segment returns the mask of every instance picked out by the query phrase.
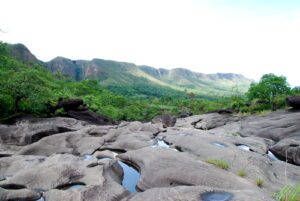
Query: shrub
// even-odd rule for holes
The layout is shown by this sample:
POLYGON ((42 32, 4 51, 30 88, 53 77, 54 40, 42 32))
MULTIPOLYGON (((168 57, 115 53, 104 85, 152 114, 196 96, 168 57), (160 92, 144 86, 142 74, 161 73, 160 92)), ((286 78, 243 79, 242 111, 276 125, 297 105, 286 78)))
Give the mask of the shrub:
POLYGON ((248 173, 244 170, 239 170, 237 173, 238 176, 245 177, 247 174, 248 173))
POLYGON ((228 162, 223 160, 209 159, 207 160, 205 160, 205 162, 215 165, 223 169, 228 170, 229 168, 228 162))
POLYGON ((300 182, 299 184, 294 186, 290 185, 286 185, 281 189, 279 193, 276 193, 274 194, 276 199, 280 201, 299 201, 300 199, 300 182))
POLYGON ((264 184, 264 180, 260 178, 257 178, 255 181, 255 182, 258 187, 262 187, 264 184))

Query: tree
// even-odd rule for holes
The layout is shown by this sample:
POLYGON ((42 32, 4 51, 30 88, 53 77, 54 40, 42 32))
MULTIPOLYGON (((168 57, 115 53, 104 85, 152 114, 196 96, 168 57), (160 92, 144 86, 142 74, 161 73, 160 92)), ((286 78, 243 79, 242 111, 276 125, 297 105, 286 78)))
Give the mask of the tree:
POLYGON ((30 105, 34 107, 40 106, 40 104, 36 104, 44 101, 42 100, 48 99, 50 95, 48 92, 46 81, 42 79, 41 75, 39 70, 35 69, 27 69, 23 69, 20 71, 8 71, 0 73, 0 90, 1 94, 5 94, 13 100, 13 105, 15 112, 20 112, 20 103, 22 102, 27 105, 30 105))
POLYGON ((286 77, 282 76, 277 76, 271 73, 263 75, 259 82, 260 83, 252 83, 248 91, 247 96, 249 100, 259 99, 263 101, 266 101, 271 106, 272 110, 275 110, 275 98, 280 95, 287 94, 291 91, 289 85, 286 80, 286 77))
POLYGON ((292 91, 293 95, 299 95, 300 93, 300 86, 297 86, 293 88, 292 91))

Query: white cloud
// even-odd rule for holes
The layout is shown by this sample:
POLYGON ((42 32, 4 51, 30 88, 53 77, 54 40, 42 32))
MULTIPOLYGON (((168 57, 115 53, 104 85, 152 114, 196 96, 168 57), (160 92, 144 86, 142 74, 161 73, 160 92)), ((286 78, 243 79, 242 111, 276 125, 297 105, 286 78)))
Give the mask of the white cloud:
POLYGON ((176 0, 153 1, 135 0, 91 0, 85 1, 75 0, 53 1, 25 0, 3 0, 0 12, 0 28, 8 33, 0 35, 0 40, 15 43, 20 42, 28 46, 37 57, 46 61, 56 56, 63 56, 74 59, 83 59, 100 58, 132 62, 166 68, 183 67, 188 68, 194 71, 207 73, 224 72, 240 73, 250 78, 259 79, 262 74, 271 72, 280 75, 288 76, 288 81, 293 85, 300 85, 298 77, 300 45, 300 15, 295 15, 292 20, 285 19, 280 16, 259 16, 239 15, 217 12, 212 6, 195 2, 191 0, 182 1, 176 0))

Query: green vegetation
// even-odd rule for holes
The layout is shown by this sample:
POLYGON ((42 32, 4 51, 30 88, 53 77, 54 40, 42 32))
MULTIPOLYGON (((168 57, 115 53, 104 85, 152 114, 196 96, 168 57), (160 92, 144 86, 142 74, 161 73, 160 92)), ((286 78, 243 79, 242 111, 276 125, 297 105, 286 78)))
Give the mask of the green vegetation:
POLYGON ((263 179, 259 178, 258 177, 255 181, 255 182, 258 187, 262 187, 264 184, 265 183, 263 179))
MULTIPOLYGON (((146 74, 152 74, 155 78, 157 70, 149 67, 132 68, 132 64, 100 60, 93 60, 94 64, 107 67, 107 79, 98 81, 93 79, 99 72, 90 75, 87 80, 76 81, 59 73, 52 73, 46 69, 43 63, 38 61, 32 56, 31 62, 26 62, 26 57, 22 58, 13 57, 11 53, 11 46, 0 42, 0 120, 8 118, 20 113, 26 113, 42 117, 61 115, 65 114, 63 110, 59 110, 52 114, 50 107, 56 105, 59 98, 81 98, 89 105, 90 109, 106 116, 114 120, 125 120, 129 121, 138 120, 151 120, 155 115, 166 114, 177 115, 183 113, 201 114, 213 110, 229 108, 240 111, 239 115, 245 115, 268 112, 272 109, 285 108, 285 100, 286 96, 300 94, 300 87, 296 87, 292 89, 287 85, 285 77, 279 77, 272 74, 264 75, 259 83, 255 84, 251 84, 249 91, 245 95, 236 89, 232 89, 229 96, 219 98, 215 97, 200 95, 188 84, 183 86, 189 89, 179 91, 176 87, 171 88, 171 84, 166 84, 162 87, 161 82, 157 78, 154 82, 150 82, 146 74), (115 82, 117 78, 121 81, 120 85, 109 86, 108 82, 115 82), (120 74, 118 68, 122 68, 127 71, 120 74), (129 71, 136 75, 141 75, 137 77, 128 74, 129 71), (99 86, 106 86, 109 90, 105 89, 99 86)), ((188 72, 183 69, 174 71, 175 76, 184 75, 188 72)), ((68 66, 77 64, 69 60, 68 66)), ((163 77, 170 83, 172 82, 171 78, 163 77)), ((74 79, 79 80, 80 75, 76 75, 74 79)), ((83 67, 87 61, 81 61, 83 67)))
POLYGON ((275 194, 275 198, 280 201, 299 201, 300 199, 300 183, 297 185, 287 185, 283 187, 280 191, 280 192, 275 194))
POLYGON ((245 177, 247 174, 248 173, 244 170, 239 170, 237 173, 238 176, 245 177))
POLYGON ((290 93, 290 88, 287 82, 285 77, 281 76, 277 76, 273 74, 266 74, 261 77, 259 84, 253 83, 251 84, 249 89, 247 95, 250 101, 257 99, 269 105, 271 108, 273 110, 284 105, 285 103, 285 95, 290 93))
POLYGON ((238 136, 240 135, 236 133, 232 133, 232 136, 238 136))
POLYGON ((205 160, 205 162, 215 165, 222 169, 228 170, 229 169, 229 165, 227 161, 214 159, 207 159, 209 160, 205 160))

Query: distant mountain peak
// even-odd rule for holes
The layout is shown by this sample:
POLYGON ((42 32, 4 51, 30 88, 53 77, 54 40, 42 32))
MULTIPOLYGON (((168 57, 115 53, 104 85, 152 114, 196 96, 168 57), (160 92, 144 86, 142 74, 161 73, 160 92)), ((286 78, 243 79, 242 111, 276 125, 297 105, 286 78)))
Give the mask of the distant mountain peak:
MULTIPOLYGON (((90 60, 73 60, 60 56, 59 56, 44 64, 50 71, 63 73, 78 81, 85 79, 96 79, 100 81, 100 85, 113 91, 124 95, 159 96, 176 94, 183 95, 187 92, 186 91, 195 93, 202 96, 219 96, 230 95, 232 92, 232 88, 237 88, 242 92, 246 91, 252 81, 240 74, 228 73, 207 74, 195 72, 181 67, 172 69, 170 70, 162 68, 155 68, 145 65, 138 66, 133 63, 113 61, 96 58, 90 60)), ((11 51, 13 55, 19 58, 23 61, 41 63, 23 44, 16 44, 11 46, 11 51)))
POLYGON ((18 43, 19 44, 14 44, 9 46, 10 48, 10 55, 17 58, 21 61, 26 62, 37 63, 41 63, 30 51, 25 45, 18 43))

